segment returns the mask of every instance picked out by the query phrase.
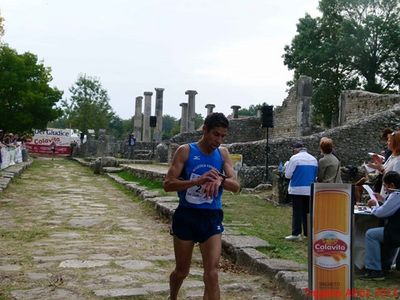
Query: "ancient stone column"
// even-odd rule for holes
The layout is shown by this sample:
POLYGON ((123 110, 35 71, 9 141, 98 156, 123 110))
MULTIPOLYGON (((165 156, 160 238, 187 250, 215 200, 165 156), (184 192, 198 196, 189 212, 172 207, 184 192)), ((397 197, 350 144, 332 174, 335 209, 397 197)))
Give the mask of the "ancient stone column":
POLYGON ((136 96, 135 107, 135 111, 133 124, 135 137, 136 137, 136 141, 142 141, 142 102, 143 98, 142 96, 138 96, 137 98, 136 96))
POLYGON ((214 110, 215 106, 214 104, 207 104, 206 103, 205 108, 207 108, 207 116, 213 113, 213 108, 214 110))
POLYGON ((150 142, 151 140, 151 130, 150 125, 151 105, 151 97, 153 93, 151 92, 144 92, 145 99, 144 100, 144 108, 143 127, 143 141, 146 142, 150 142))
POLYGON ((155 110, 155 114, 157 119, 156 127, 154 128, 153 139, 158 142, 161 141, 162 135, 162 125, 163 105, 163 94, 164 88, 155 88, 156 94, 155 110))
POLYGON ((181 114, 181 120, 180 129, 180 133, 183 133, 188 131, 188 103, 181 103, 180 106, 182 107, 181 114))
POLYGON ((197 93, 197 91, 193 90, 188 90, 184 93, 187 95, 188 95, 188 129, 187 127, 188 132, 192 132, 195 131, 195 96, 197 93))
POLYGON ((232 111, 233 109, 233 118, 236 119, 238 118, 238 112, 241 107, 242 106, 237 105, 233 105, 234 106, 231 106, 232 111))
POLYGON ((297 82, 297 92, 296 96, 297 104, 297 136, 303 136, 311 134, 312 130, 312 107, 311 103, 312 95, 312 78, 301 74, 297 82))

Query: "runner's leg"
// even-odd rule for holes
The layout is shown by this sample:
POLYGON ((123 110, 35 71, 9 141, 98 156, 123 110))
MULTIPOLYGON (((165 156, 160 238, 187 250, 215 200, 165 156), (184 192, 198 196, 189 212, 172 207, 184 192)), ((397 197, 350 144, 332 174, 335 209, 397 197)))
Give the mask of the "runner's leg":
POLYGON ((207 300, 219 300, 220 298, 219 282, 218 277, 218 267, 220 259, 221 253, 221 234, 217 234, 212 236, 206 241, 200 244, 200 248, 202 256, 204 271, 203 279, 205 284, 204 299, 207 300))
POLYGON ((183 281, 189 273, 194 243, 193 241, 189 241, 181 240, 174 236, 174 247, 176 266, 174 270, 170 276, 170 300, 176 300, 178 293, 183 281))

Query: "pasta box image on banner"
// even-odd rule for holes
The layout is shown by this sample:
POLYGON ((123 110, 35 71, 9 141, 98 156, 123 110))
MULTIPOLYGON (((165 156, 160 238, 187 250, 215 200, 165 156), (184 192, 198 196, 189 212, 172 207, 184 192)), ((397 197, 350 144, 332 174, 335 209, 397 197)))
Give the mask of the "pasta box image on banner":
POLYGON ((311 300, 324 294, 324 299, 352 299, 352 295, 348 291, 352 289, 353 285, 352 248, 353 203, 352 199, 353 195, 351 184, 315 183, 312 187, 310 207, 310 224, 309 255, 309 286, 308 295, 311 300))

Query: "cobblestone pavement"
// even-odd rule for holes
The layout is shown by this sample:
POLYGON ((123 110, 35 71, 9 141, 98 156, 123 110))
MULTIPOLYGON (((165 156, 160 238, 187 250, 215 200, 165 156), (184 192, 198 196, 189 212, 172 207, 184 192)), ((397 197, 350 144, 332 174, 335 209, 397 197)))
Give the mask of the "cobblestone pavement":
MULTIPOLYGON (((90 170, 70 161, 58 159, 54 160, 43 159, 35 161, 22 175, 0 194, 0 299, 100 299, 104 298, 147 299, 166 299, 168 294, 168 276, 174 265, 172 243, 165 220, 159 218, 151 207, 135 198, 104 176, 94 176, 90 170)), ((289 299, 285 292, 277 290, 268 278, 247 273, 223 259, 221 264, 220 277, 221 299, 289 299)), ((191 271, 182 288, 180 299, 202 299, 203 287, 200 254, 196 247, 191 271)))

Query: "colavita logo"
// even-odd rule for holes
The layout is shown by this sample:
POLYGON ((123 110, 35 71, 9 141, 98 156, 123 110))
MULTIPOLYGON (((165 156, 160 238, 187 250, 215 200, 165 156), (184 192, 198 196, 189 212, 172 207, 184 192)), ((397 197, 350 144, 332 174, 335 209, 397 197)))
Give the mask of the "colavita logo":
POLYGON ((335 238, 336 239, 330 238, 322 238, 324 239, 317 240, 314 244, 314 251, 318 254, 324 256, 330 256, 334 253, 342 252, 346 252, 348 246, 345 242, 339 239, 335 238))

